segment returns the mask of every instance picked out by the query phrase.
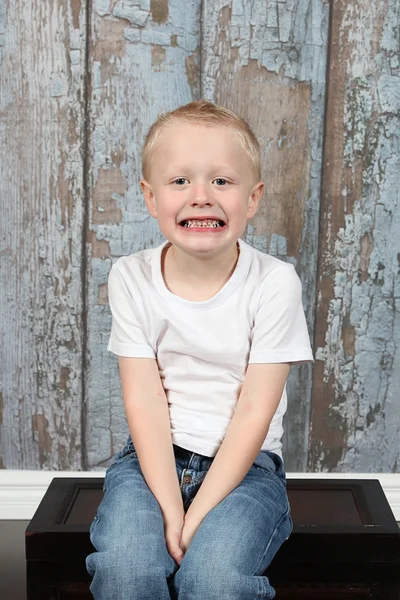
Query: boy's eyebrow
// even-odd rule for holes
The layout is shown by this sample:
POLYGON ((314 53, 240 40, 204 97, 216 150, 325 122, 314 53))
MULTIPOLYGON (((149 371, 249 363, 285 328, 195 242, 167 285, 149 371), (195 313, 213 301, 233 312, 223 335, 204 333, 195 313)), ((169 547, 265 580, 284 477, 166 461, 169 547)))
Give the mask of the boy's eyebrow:
MULTIPOLYGON (((184 165, 172 165, 163 170, 161 174, 163 174, 170 171, 190 171, 191 167, 184 165)), ((234 171, 239 175, 240 175, 239 171, 234 167, 230 165, 227 165, 221 164, 211 168, 214 170, 225 169, 225 168, 230 169, 234 171)))

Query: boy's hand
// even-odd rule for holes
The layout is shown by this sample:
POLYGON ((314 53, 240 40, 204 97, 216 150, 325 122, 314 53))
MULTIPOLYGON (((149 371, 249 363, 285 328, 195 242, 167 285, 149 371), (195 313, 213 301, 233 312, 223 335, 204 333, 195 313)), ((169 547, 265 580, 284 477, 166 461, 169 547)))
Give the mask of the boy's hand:
POLYGON ((183 528, 185 515, 182 506, 182 510, 164 518, 164 533, 168 552, 173 559, 180 565, 183 558, 184 554, 180 546, 180 542, 183 528))
POLYGON ((186 517, 189 516, 186 514, 180 542, 180 546, 184 554, 185 554, 192 540, 200 525, 200 522, 186 517))
POLYGON ((165 519, 165 536, 168 553, 177 563, 179 567, 191 542, 201 523, 199 520, 192 519, 182 511, 182 513, 178 513, 165 519))

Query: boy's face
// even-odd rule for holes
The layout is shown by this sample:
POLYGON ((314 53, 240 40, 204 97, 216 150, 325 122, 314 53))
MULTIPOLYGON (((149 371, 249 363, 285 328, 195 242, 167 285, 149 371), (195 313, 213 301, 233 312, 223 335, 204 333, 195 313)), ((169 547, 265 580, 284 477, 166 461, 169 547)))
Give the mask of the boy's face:
POLYGON ((180 121, 170 125, 162 132, 155 148, 148 181, 144 180, 140 182, 148 209, 151 215, 158 219, 160 230, 169 242, 187 252, 212 256, 236 246, 237 239, 244 233, 248 220, 256 213, 264 184, 263 182, 254 183, 254 174, 249 156, 227 127, 190 124, 180 121), (226 227, 209 230, 198 230, 180 226, 181 219, 201 218, 206 216, 212 216, 225 222, 226 227))

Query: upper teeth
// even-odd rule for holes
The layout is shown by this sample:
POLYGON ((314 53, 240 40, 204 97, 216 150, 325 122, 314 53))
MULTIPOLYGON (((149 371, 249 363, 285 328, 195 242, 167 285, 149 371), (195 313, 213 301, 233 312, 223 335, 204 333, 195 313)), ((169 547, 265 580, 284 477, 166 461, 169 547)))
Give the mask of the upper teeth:
POLYGON ((218 220, 188 220, 183 223, 183 226, 188 227, 216 227, 220 226, 218 220))

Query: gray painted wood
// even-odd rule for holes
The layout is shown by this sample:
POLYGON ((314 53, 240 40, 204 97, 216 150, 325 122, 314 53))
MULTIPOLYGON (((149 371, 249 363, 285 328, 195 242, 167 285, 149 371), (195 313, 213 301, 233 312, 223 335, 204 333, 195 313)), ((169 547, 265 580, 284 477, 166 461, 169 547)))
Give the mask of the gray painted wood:
MULTIPOLYGON (((328 4, 314 1, 312 12, 307 12, 307 2, 293 4, 272 3, 266 12, 264 5, 220 2, 203 2, 201 41, 199 3, 188 3, 191 8, 184 16, 186 35, 183 42, 183 21, 179 3, 157 3, 158 11, 164 5, 163 22, 155 22, 151 11, 147 19, 118 2, 97 3, 93 17, 92 104, 92 219, 89 238, 92 243, 91 270, 88 275, 89 297, 87 399, 87 441, 89 465, 103 467, 126 439, 127 432, 116 360, 105 352, 110 326, 110 317, 105 289, 109 269, 114 258, 163 242, 156 223, 148 214, 139 188, 140 148, 146 129, 158 113, 200 96, 228 106, 242 114, 254 128, 264 148, 263 159, 267 183, 263 206, 243 237, 250 244, 294 263, 303 281, 305 306, 311 334, 313 327, 318 229, 318 217, 328 20, 328 4), (203 68, 200 82, 198 71, 200 43, 203 68), (289 162, 293 167, 287 178, 282 176, 289 162), (135 101, 138 95, 149 99, 143 104, 135 101)), ((310 366, 293 368, 289 385, 289 406, 286 462, 292 470, 303 470, 307 457, 307 440, 311 374, 310 366)))
POLYGON ((318 282, 318 308, 316 320, 316 354, 309 470, 371 472, 398 472, 400 445, 400 318, 399 314, 400 212, 399 184, 400 178, 400 98, 399 39, 400 5, 398 1, 366 0, 350 3, 344 0, 334 1, 333 8, 331 60, 321 215, 320 264, 318 282))
POLYGON ((142 145, 146 131, 158 114, 202 96, 227 106, 248 119, 262 145, 265 189, 262 205, 242 237, 253 246, 294 263, 303 283, 303 298, 310 334, 315 340, 316 366, 293 367, 288 386, 289 406, 285 421, 284 452, 287 471, 399 471, 399 417, 400 327, 397 302, 399 295, 399 132, 399 0, 337 0, 271 0, 267 2, 191 0, 187 2, 161 0, 58 0, 36 4, 28 0, 0 0, 0 283, 0 468, 35 469, 104 469, 128 436, 116 358, 106 350, 111 324, 107 293, 107 276, 116 258, 165 241, 155 220, 148 214, 140 187, 142 145), (327 114, 325 114, 329 10, 332 25, 327 114), (84 129, 85 93, 88 97, 88 118, 84 129), (326 123, 325 147, 322 155, 324 119, 326 123), (86 38, 89 51, 88 69, 85 60, 86 38), (90 13, 88 28, 85 21, 87 7, 90 13))
POLYGON ((79 469, 81 465, 81 370, 82 324, 81 284, 82 208, 83 181, 82 175, 85 7, 75 0, 57 0, 50 2, 0 0, 0 213, 1 217, 0 236, 0 366, 0 429, 1 467, 20 469, 79 469))
MULTIPOLYGON (((203 50, 202 95, 234 110, 248 121, 259 139, 262 150, 264 193, 258 212, 250 222, 243 239, 253 246, 294 264, 303 284, 303 301, 311 337, 313 333, 315 305, 320 184, 321 177, 329 5, 321 0, 307 0, 263 3, 214 1, 204 2, 203 23, 203 50)), ((291 471, 304 471, 307 461, 312 369, 310 365, 293 366, 288 383, 288 410, 285 418, 284 455, 286 468, 291 471)))
POLYGON ((122 400, 117 359, 106 350, 111 324, 111 318, 107 300, 107 280, 111 265, 118 257, 161 244, 165 240, 158 228, 157 220, 149 215, 139 184, 141 176, 141 149, 147 130, 159 114, 191 101, 199 96, 200 1, 186 2, 184 12, 180 0, 151 2, 143 0, 139 3, 97 0, 92 14, 90 71, 91 77, 90 120, 90 170, 88 174, 91 190, 88 247, 88 332, 86 430, 88 469, 102 468, 125 443, 128 431, 122 400))

